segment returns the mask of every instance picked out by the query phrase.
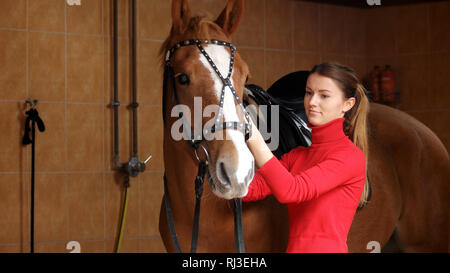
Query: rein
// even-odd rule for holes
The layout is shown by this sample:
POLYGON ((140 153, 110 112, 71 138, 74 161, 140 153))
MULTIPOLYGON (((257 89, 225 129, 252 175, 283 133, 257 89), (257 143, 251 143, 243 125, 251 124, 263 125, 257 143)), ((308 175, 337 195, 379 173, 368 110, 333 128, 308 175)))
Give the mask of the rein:
MULTIPOLYGON (((170 63, 171 58, 178 48, 185 46, 197 46, 200 51, 214 70, 223 83, 219 105, 219 110, 214 125, 209 128, 204 129, 200 134, 195 135, 195 133, 183 115, 181 115, 183 122, 183 133, 187 127, 191 129, 188 133, 188 143, 194 150, 196 158, 199 162, 197 174, 195 181, 195 191, 196 201, 194 213, 193 227, 190 253, 195 253, 197 249, 201 199, 203 191, 203 185, 205 175, 208 170, 208 163, 209 155, 205 147, 200 144, 204 139, 204 137, 214 133, 220 130, 231 129, 239 130, 244 133, 246 142, 249 138, 251 130, 251 124, 249 116, 243 105, 232 84, 231 78, 234 62, 234 56, 236 48, 233 44, 215 39, 207 40, 194 39, 180 42, 176 44, 166 53, 163 89, 163 118, 165 118, 165 111, 167 87, 167 83, 170 83, 173 94, 176 104, 179 104, 176 88, 174 71, 170 63), (228 75, 224 78, 215 64, 202 46, 202 44, 211 44, 229 47, 231 51, 231 56, 228 75), (219 123, 223 113, 223 106, 226 87, 229 87, 235 99, 243 111, 246 122, 227 122, 219 123), (206 156, 206 160, 202 161, 198 156, 197 151, 198 147, 202 148, 206 156)), ((245 253, 245 248, 242 221, 242 200, 239 198, 233 200, 235 247, 237 253, 245 253)), ((170 232, 171 238, 177 253, 182 252, 176 232, 170 202, 170 198, 167 183, 166 175, 164 173, 164 202, 166 211, 166 215, 170 232)))

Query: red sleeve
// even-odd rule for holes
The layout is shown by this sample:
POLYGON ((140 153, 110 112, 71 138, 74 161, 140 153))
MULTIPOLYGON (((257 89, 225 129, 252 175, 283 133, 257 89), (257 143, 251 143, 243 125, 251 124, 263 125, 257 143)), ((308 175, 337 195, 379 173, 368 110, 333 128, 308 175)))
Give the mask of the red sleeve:
POLYGON ((358 181, 365 177, 366 170, 364 153, 360 152, 342 152, 337 154, 331 155, 323 161, 300 173, 293 175, 278 161, 276 157, 273 157, 258 170, 264 178, 268 187, 280 203, 297 203, 317 198, 321 195, 341 185, 358 181))
MULTIPOLYGON (((246 202, 262 200, 263 199, 272 193, 270 188, 265 181, 264 177, 262 175, 259 171, 256 171, 254 177, 249 186, 247 195, 243 198, 242 197, 242 201, 246 202)), ((279 162, 281 162, 282 166, 284 166, 284 168, 289 169, 289 154, 291 153, 287 153, 282 156, 279 162)))

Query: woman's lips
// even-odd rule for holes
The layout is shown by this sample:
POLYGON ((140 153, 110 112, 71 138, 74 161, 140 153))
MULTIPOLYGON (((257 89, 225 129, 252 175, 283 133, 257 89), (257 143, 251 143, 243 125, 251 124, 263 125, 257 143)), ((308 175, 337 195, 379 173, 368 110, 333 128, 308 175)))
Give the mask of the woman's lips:
POLYGON ((309 110, 309 114, 312 115, 318 115, 321 113, 313 110, 309 110))

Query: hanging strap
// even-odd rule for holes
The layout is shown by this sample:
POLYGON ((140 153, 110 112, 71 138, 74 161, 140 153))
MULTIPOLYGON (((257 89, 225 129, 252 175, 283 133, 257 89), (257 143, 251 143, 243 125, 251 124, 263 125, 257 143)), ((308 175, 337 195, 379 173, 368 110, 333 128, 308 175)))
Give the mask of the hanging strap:
POLYGON ((233 200, 234 206, 233 213, 234 211, 234 223, 235 243, 235 247, 236 253, 245 253, 245 247, 243 230, 242 217, 242 202, 241 198, 239 198, 233 200))
POLYGON ((167 220, 171 237, 173 243, 176 251, 178 253, 182 253, 181 249, 176 232, 173 219, 172 211, 170 205, 170 198, 168 190, 167 183, 166 175, 164 173, 164 199, 166 215, 167 220))
POLYGON ((205 172, 206 172, 207 164, 204 162, 202 160, 199 164, 197 176, 195 180, 195 189, 196 201, 194 213, 193 227, 191 244, 191 248, 190 252, 192 253, 196 253, 198 240, 199 220, 200 212, 201 200, 203 191, 203 187, 205 172))
POLYGON ((45 131, 45 126, 42 120, 39 116, 38 112, 36 109, 32 108, 26 112, 27 118, 25 122, 25 130, 22 142, 25 145, 33 143, 30 137, 31 126, 31 122, 34 120, 36 122, 38 129, 41 133, 45 131))

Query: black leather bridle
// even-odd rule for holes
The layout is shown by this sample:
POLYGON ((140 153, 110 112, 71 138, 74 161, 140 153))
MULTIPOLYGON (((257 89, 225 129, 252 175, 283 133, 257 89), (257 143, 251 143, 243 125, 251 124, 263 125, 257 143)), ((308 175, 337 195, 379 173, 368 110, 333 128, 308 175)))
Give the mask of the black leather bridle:
MULTIPOLYGON (((231 79, 234 63, 234 58, 236 47, 231 43, 213 39, 193 39, 180 42, 174 45, 171 49, 167 51, 165 62, 163 90, 163 117, 165 117, 165 109, 167 90, 167 84, 170 83, 176 105, 180 104, 176 89, 174 71, 170 61, 175 52, 181 47, 188 46, 197 46, 200 51, 214 70, 223 83, 219 105, 219 111, 215 119, 214 125, 210 128, 206 128, 197 136, 193 130, 182 115, 184 130, 190 128, 188 143, 194 149, 196 157, 199 163, 197 175, 195 179, 195 191, 196 199, 191 246, 191 252, 195 253, 197 248, 200 206, 203 189, 203 180, 208 168, 208 163, 209 155, 205 147, 201 143, 207 136, 213 134, 219 130, 232 129, 241 131, 245 136, 245 141, 247 141, 251 133, 251 124, 249 115, 234 88, 231 79), (231 51, 231 57, 227 76, 223 77, 216 65, 201 44, 209 44, 229 47, 231 51), (229 87, 235 99, 241 108, 246 122, 239 122, 235 121, 229 122, 220 122, 223 112, 223 106, 226 87, 229 87), (206 158, 205 160, 201 160, 197 153, 198 147, 202 148, 206 158)), ((236 252, 241 253, 245 252, 242 223, 242 200, 239 198, 233 200, 234 208, 234 216, 235 246, 236 252)), ((176 252, 182 252, 175 229, 172 212, 170 204, 166 175, 164 173, 164 199, 167 219, 171 236, 176 252)))

